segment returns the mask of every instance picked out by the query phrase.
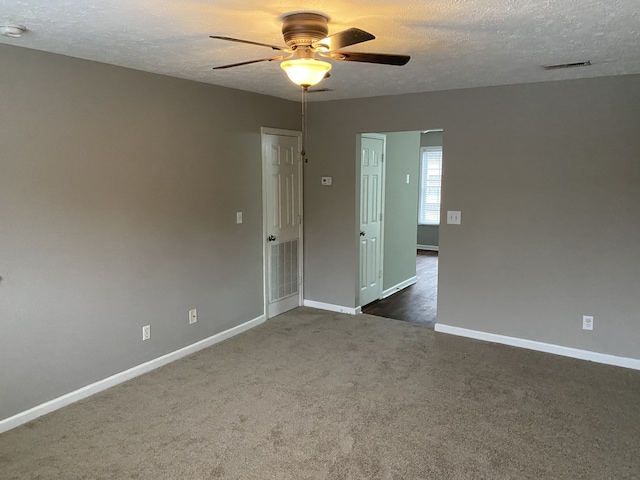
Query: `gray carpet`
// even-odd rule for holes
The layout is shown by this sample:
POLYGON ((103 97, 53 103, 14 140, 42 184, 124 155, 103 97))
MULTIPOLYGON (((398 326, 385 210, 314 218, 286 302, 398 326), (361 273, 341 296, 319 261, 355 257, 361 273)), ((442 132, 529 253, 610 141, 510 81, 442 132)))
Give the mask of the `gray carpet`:
POLYGON ((422 326, 365 315, 349 316, 302 308, 275 318, 252 330, 186 358, 0 435, 0 479, 13 479, 579 479, 640 479, 640 372, 596 364, 440 334, 422 326))

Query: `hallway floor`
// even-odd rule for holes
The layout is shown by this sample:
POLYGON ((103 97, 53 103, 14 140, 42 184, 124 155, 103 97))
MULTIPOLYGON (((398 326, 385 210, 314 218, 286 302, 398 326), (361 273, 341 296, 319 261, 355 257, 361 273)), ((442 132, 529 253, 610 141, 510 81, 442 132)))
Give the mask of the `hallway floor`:
POLYGON ((362 308, 363 313, 426 325, 433 327, 436 321, 437 301, 438 252, 422 250, 417 250, 416 273, 418 279, 416 283, 387 298, 375 301, 362 308))

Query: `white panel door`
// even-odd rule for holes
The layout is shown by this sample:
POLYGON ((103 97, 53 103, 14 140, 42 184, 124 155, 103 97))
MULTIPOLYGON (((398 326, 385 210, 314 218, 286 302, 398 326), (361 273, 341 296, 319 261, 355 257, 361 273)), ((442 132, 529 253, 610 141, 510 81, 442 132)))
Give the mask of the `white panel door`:
POLYGON ((266 207, 266 236, 265 241, 267 314, 269 318, 301 305, 302 251, 301 239, 302 215, 300 134, 293 132, 289 134, 279 134, 265 133, 263 137, 264 165, 263 169, 266 207))
POLYGON ((383 135, 370 136, 362 135, 361 139, 360 218, 360 286, 360 306, 363 306, 382 297, 382 223, 383 191, 384 187, 383 178, 383 160, 385 144, 385 139, 383 135))

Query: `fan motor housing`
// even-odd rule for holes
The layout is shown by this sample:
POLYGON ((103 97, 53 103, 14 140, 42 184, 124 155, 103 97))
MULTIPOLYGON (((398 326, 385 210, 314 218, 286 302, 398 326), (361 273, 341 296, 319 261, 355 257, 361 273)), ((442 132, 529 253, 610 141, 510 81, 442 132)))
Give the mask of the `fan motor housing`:
POLYGON ((302 45, 310 45, 326 37, 328 33, 328 17, 317 13, 295 13, 285 16, 283 19, 282 33, 286 44, 291 47, 302 45))

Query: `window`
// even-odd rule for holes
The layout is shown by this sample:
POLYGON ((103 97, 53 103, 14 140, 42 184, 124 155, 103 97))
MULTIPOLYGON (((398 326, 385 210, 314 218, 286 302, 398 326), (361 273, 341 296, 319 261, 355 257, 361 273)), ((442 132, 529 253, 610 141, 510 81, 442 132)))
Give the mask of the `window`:
POLYGON ((442 146, 435 146, 433 147, 422 147, 420 151, 420 174, 418 218, 418 224, 425 225, 438 225, 440 221, 441 183, 442 167, 442 146))

